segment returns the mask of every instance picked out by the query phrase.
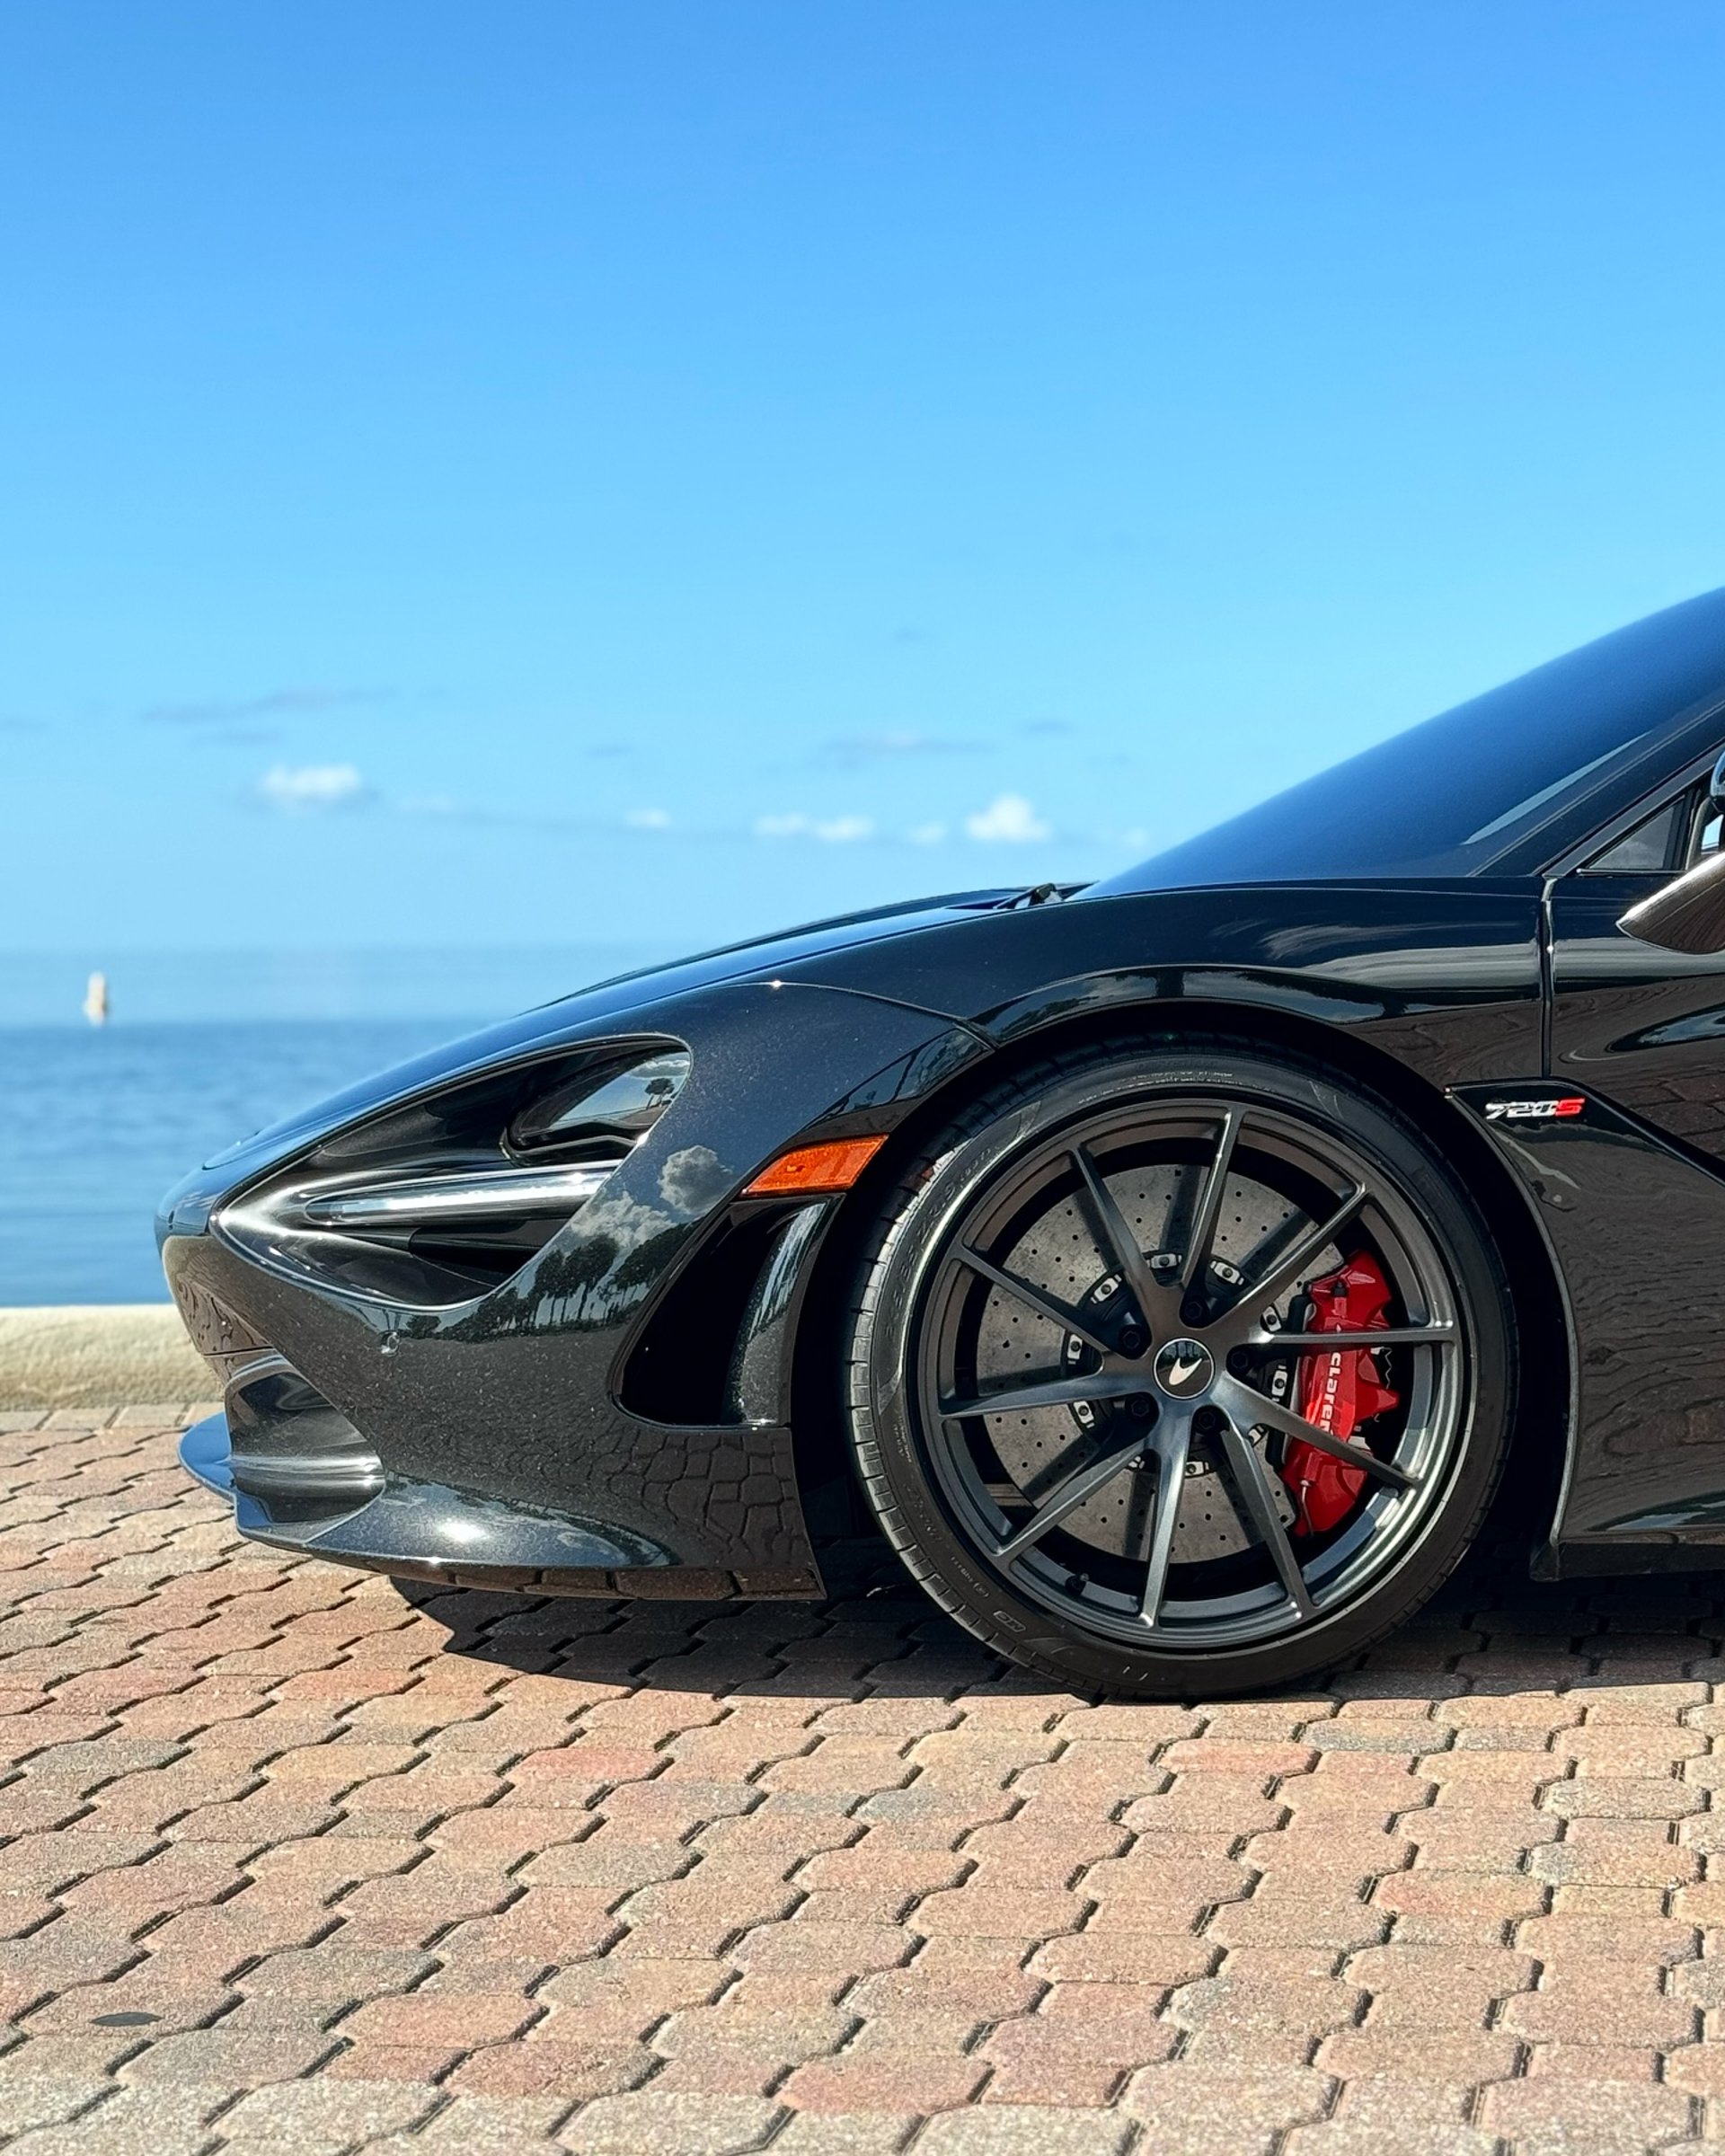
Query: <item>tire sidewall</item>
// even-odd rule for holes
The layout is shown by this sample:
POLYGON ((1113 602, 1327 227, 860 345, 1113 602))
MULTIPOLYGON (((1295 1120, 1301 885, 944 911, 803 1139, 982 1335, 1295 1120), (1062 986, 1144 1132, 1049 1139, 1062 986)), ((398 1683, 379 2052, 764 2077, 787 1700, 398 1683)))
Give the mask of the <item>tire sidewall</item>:
POLYGON ((1078 1684, 1170 1696, 1269 1688, 1314 1674, 1349 1658, 1423 1603, 1454 1566, 1484 1512, 1501 1466, 1512 1401, 1513 1357, 1502 1273, 1482 1219, 1420 1135, 1387 1103, 1315 1071, 1226 1049, 1213 1055, 1115 1047, 1086 1064, 1028 1074, 978 1103, 910 1171, 866 1255, 852 1341, 851 1420, 865 1487, 880 1523, 929 1589, 960 1622, 1004 1651, 1078 1684), (957 1220, 1016 1158, 1095 1113, 1197 1094, 1288 1111, 1368 1160, 1411 1203, 1437 1245, 1463 1321, 1468 1375, 1447 1486, 1418 1534, 1370 1586, 1339 1611, 1288 1638, 1199 1654, 1123 1647, 1067 1630, 979 1559, 951 1522, 926 1461, 916 1422, 916 1330, 919 1312, 957 1220))

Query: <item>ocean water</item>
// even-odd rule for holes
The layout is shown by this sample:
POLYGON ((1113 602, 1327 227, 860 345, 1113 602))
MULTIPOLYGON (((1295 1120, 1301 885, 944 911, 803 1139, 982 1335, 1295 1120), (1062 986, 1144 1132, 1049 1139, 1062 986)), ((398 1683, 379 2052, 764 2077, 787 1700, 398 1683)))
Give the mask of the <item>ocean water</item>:
POLYGON ((136 952, 112 943, 64 950, 0 950, 0 1028, 61 1024, 76 1027, 89 975, 100 969, 108 982, 116 1027, 165 1021, 278 1020, 465 1021, 473 1013, 498 1017, 565 995, 584 985, 676 957, 676 949, 638 940, 615 939, 536 948, 403 948, 323 950, 250 949, 136 952))
POLYGON ((621 937, 538 948, 129 950, 116 943, 84 950, 0 950, 0 1306, 166 1300, 151 1225, 156 1200, 187 1171, 238 1138, 368 1074, 502 1017, 676 954, 660 946, 621 937), (112 1022, 94 1029, 78 1015, 89 974, 100 968, 110 985, 112 1022))
POLYGON ((190 1169, 241 1136, 367 1074, 472 1029, 482 1020, 432 1019, 263 1019, 246 1021, 0 1026, 0 1306, 166 1301, 151 1224, 156 1200, 190 1169))

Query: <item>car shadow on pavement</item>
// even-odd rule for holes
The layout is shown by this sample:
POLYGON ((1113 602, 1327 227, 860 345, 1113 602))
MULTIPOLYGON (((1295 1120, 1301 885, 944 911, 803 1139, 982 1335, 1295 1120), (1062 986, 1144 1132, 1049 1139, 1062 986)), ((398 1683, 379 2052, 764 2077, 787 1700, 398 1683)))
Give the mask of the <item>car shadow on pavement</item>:
MULTIPOLYGON (((937 1697, 986 1691, 1093 1698, 1018 1668, 974 1639, 926 1597, 881 1541, 856 1537, 819 1548, 827 1595, 823 1601, 624 1601, 522 1595, 396 1580, 403 1603, 447 1629, 446 1653, 518 1673, 740 1698, 786 1695, 835 1700, 872 1695, 937 1697)), ((1725 1674, 1725 1575, 1700 1573, 1541 1583, 1529 1577, 1526 1543, 1495 1543, 1474 1550, 1417 1616, 1327 1676, 1291 1688, 1296 1696, 1421 1698, 1696 1681, 1725 1674)))

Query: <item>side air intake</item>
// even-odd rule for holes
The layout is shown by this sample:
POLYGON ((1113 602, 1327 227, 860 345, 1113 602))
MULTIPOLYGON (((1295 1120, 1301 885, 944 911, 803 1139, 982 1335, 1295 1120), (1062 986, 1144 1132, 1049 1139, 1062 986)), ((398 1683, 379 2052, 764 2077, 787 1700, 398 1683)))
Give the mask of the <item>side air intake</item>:
POLYGON ((278 1355, 262 1356, 231 1383, 225 1403, 231 1448, 229 1469, 234 1490, 253 1502, 269 1524, 301 1527, 347 1516, 381 1492, 385 1482, 379 1459, 349 1419, 278 1355))

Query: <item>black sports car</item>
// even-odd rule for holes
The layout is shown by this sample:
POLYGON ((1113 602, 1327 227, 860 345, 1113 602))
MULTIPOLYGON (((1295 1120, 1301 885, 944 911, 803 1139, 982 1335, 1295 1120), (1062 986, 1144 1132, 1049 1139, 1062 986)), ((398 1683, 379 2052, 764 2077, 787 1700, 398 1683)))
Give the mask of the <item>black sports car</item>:
POLYGON ((402 1575, 544 1593, 803 1596, 822 1591, 813 1537, 865 1507, 935 1600, 991 1646, 1078 1686, 1158 1694, 1243 1691, 1331 1667, 1420 1606, 1470 1543, 1511 1455, 1543 1505, 1533 1563, 1539 1577, 1709 1564, 1725 1543, 1725 851, 1719 848, 1725 717, 1725 592, 1661 613, 1412 729, 1106 883, 969 893, 849 917, 601 985, 404 1065, 234 1146, 171 1193, 158 1223, 169 1282, 226 1405, 186 1436, 182 1456, 257 1539, 402 1575))

